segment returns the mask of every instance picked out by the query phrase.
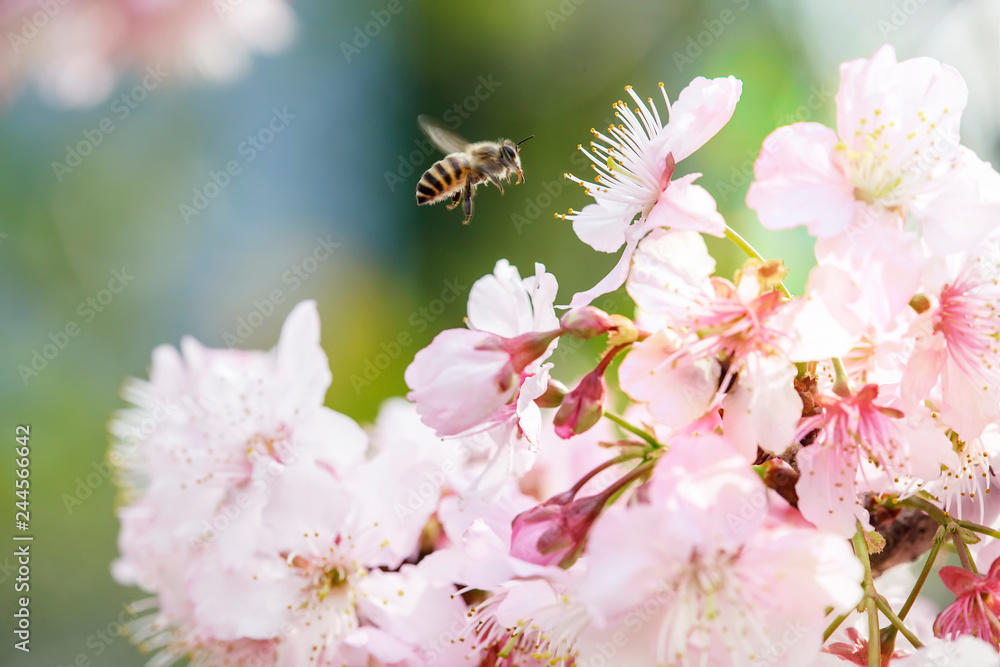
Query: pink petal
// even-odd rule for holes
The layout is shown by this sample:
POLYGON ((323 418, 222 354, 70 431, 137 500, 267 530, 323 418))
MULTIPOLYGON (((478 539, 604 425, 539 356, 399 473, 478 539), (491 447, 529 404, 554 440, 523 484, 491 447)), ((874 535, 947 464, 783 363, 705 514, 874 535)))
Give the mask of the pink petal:
POLYGON ((669 428, 681 428, 702 417, 708 410, 716 395, 720 371, 718 364, 714 359, 704 359, 696 361, 686 354, 681 354, 671 361, 666 361, 676 354, 681 342, 675 335, 664 329, 634 346, 619 366, 619 381, 623 390, 634 400, 647 403, 651 415, 669 428))
POLYGON ((938 256, 961 251, 975 251, 981 242, 996 229, 1000 220, 1000 176, 989 163, 978 158, 971 150, 961 147, 959 163, 924 202, 915 202, 912 207, 920 222, 926 245, 931 252, 938 256))
POLYGON ((583 210, 577 213, 572 223, 574 232, 582 241, 598 251, 609 253, 617 251, 625 242, 625 233, 626 229, 640 211, 632 207, 609 200, 597 199, 596 203, 587 205, 583 210))
POLYGON ((725 78, 707 79, 699 76, 682 90, 677 99, 671 106, 668 124, 658 136, 651 147, 661 161, 668 153, 672 153, 676 161, 680 162, 700 148, 726 125, 732 116, 742 91, 742 81, 730 76, 725 78))
POLYGON ((276 350, 276 369, 284 387, 277 398, 286 408, 280 412, 291 411, 302 405, 321 405, 332 379, 326 354, 320 346, 320 323, 316 303, 310 300, 299 303, 286 318, 276 350))
POLYGON ((751 463, 756 459, 758 446, 767 452, 779 456, 791 446, 802 411, 802 402, 793 383, 797 371, 794 364, 779 357, 754 354, 748 356, 738 378, 735 388, 727 395, 724 403, 723 428, 730 441, 737 445, 742 455, 751 463))
POLYGON ((803 362, 843 356, 847 354, 865 331, 867 324, 850 309, 861 298, 861 290, 851 279, 850 275, 836 266, 817 266, 811 270, 805 296, 795 299, 774 315, 773 326, 789 335, 788 346, 784 350, 790 360, 796 362, 803 362))
POLYGON ((504 337, 513 337, 532 330, 532 313, 531 302, 516 267, 511 267, 507 260, 498 260, 493 273, 479 279, 472 285, 469 296, 467 311, 470 328, 495 334, 504 337))
POLYGON ((834 152, 839 139, 834 131, 817 123, 797 123, 774 130, 764 141, 761 152, 755 163, 755 180, 749 188, 746 200, 747 206, 757 211, 762 225, 771 230, 786 229, 805 224, 811 235, 820 238, 838 234, 850 225, 854 208, 854 187, 835 161, 834 152))
POLYGON ((710 277, 715 271, 716 261, 709 253, 703 237, 696 232, 664 230, 655 230, 641 241, 634 256, 627 284, 627 291, 641 311, 642 326, 652 329, 662 328, 679 319, 687 319, 692 303, 713 301, 716 295, 710 277))
POLYGON ((513 380, 509 354, 505 351, 478 349, 480 345, 494 339, 492 334, 464 329, 453 329, 440 332, 428 346, 416 353, 414 360, 403 375, 411 390, 406 397, 417 404, 417 410, 426 425, 436 430, 439 436, 455 435, 486 422, 513 397, 517 384, 501 387, 500 380, 513 380))
POLYGON ((942 375, 941 382, 944 401, 941 411, 942 420, 956 431, 962 438, 967 440, 979 437, 987 425, 1000 419, 1000 388, 983 384, 982 376, 970 373, 949 354, 942 375))
POLYGON ((820 265, 837 267, 843 270, 861 290, 861 298, 851 305, 851 309, 860 320, 882 329, 888 327, 907 305, 920 285, 924 257, 915 234, 898 228, 893 215, 888 213, 881 214, 859 202, 874 217, 862 225, 850 227, 845 233, 832 237, 818 239, 814 250, 820 265))
POLYGON ((650 227, 660 227, 700 232, 720 237, 725 235, 726 225, 725 220, 718 211, 714 198, 702 186, 692 184, 702 174, 692 173, 670 182, 669 186, 661 192, 656 203, 650 212, 646 224, 650 227))
POLYGON ((353 501, 343 484, 338 484, 336 478, 323 469, 308 462, 297 462, 281 471, 267 482, 267 504, 262 513, 260 531, 266 525, 271 536, 275 550, 305 555, 324 555, 340 533, 353 501))
POLYGON ((967 570, 960 567, 952 566, 945 566, 940 569, 939 576, 946 587, 957 597, 969 594, 975 590, 976 586, 980 581, 980 577, 967 570))
MULTIPOLYGON (((958 146, 961 115, 967 103, 968 90, 960 74, 955 69, 930 58, 916 58, 897 63, 893 46, 883 45, 871 58, 846 62, 841 65, 841 83, 836 97, 838 132, 851 149, 861 152, 869 150, 869 136, 877 124, 881 129, 878 140, 894 147, 905 145, 907 151, 896 151, 888 168, 902 167, 917 150, 945 161, 958 146)), ((924 165, 930 168, 932 160, 924 165)))
POLYGON ((801 476, 795 488, 799 499, 798 507, 804 517, 822 531, 828 531, 848 539, 856 533, 857 520, 868 526, 867 513, 859 503, 855 489, 857 463, 839 454, 835 448, 818 445, 813 445, 799 449, 797 461, 801 476))

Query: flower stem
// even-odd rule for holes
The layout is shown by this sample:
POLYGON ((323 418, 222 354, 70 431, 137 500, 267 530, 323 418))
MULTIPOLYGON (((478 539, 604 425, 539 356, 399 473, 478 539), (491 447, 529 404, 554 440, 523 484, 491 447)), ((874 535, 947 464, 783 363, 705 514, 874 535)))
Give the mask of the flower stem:
POLYGON ((839 395, 844 396, 848 396, 851 391, 851 381, 842 360, 838 357, 832 357, 831 361, 834 368, 836 378, 833 391, 839 395))
POLYGON ((948 514, 929 501, 916 495, 902 500, 895 501, 896 504, 922 511, 929 515, 945 526, 954 520, 948 514))
POLYGON ((654 448, 663 448, 662 444, 658 442, 655 438, 646 431, 634 425, 615 413, 605 411, 603 416, 620 426, 622 428, 636 435, 641 438, 654 448))
POLYGON ((975 564, 971 557, 968 547, 958 532, 952 532, 952 540, 954 544, 960 560, 964 568, 976 574, 979 574, 975 564))
POLYGON ((992 537, 996 539, 1000 539, 1000 531, 983 525, 968 521, 950 517, 947 513, 920 496, 912 496, 903 500, 896 501, 896 504, 909 507, 923 511, 938 520, 942 525, 946 525, 950 522, 958 525, 963 528, 992 537))
POLYGON ((877 605, 870 560, 863 528, 859 521, 857 530, 852 540, 855 553, 862 564, 864 569, 864 602, 869 625, 868 654, 868 667, 881 667, 880 636, 877 605))
POLYGON ((823 634, 823 642, 825 643, 833 634, 850 614, 854 610, 849 610, 836 617, 826 629, 823 634))
POLYGON ((942 528, 938 528, 939 533, 935 537, 925 563, 917 580, 907 599, 899 612, 899 617, 902 621, 909 612, 932 569, 938 553, 943 543, 944 536, 942 528))
MULTIPOLYGON (((725 236, 744 252, 749 257, 754 258, 764 262, 764 258, 757 250, 736 231, 727 225, 725 233, 725 236)), ((779 288, 785 297, 789 299, 793 298, 790 292, 783 282, 779 282, 779 288)))
POLYGON ((915 635, 907 628, 903 622, 891 609, 883 597, 879 596, 876 599, 876 605, 879 611, 881 611, 892 624, 893 628, 903 635, 915 648, 921 648, 923 645, 915 635))
POLYGON ((964 528, 992 537, 996 539, 1000 539, 1000 531, 971 522, 957 519, 954 519, 955 523, 964 528))
POLYGON ((645 455, 634 452, 624 454, 604 462, 587 473, 568 490, 574 495, 594 477, 609 468, 636 458, 641 458, 645 455))
POLYGON ((953 519, 948 514, 925 499, 918 496, 912 496, 897 503, 901 505, 921 510, 936 519, 951 535, 959 558, 964 568, 976 574, 978 571, 966 543, 960 534, 959 528, 979 532, 993 536, 1000 536, 995 530, 970 522, 953 519))

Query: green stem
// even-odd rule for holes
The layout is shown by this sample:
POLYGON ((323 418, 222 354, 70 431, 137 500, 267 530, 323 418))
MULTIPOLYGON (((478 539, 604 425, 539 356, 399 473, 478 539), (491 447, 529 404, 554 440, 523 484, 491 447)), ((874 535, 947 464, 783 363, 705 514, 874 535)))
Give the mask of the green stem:
MULTIPOLYGON (((899 616, 900 620, 905 619, 909 611, 919 594, 932 569, 938 553, 943 543, 943 534, 936 535, 926 561, 917 580, 906 601, 900 611, 899 616)), ((942 532, 941 527, 937 531, 942 532)))
POLYGON ((636 435, 641 438, 654 448, 663 448, 662 444, 658 442, 655 438, 646 431, 632 424, 620 416, 614 413, 605 411, 603 416, 620 426, 622 428, 636 435))
POLYGON ((929 501, 916 495, 900 500, 895 501, 895 504, 920 510, 931 516, 944 526, 954 521, 948 514, 929 501))
POLYGON ((918 496, 913 496, 898 502, 898 504, 923 511, 934 518, 950 532, 958 555, 964 568, 978 575, 977 569, 967 545, 960 535, 957 529, 962 528, 990 535, 996 531, 970 522, 953 519, 948 514, 925 499, 918 496))
POLYGON ((953 518, 929 501, 919 496, 912 496, 903 500, 896 501, 896 504, 921 510, 933 517, 942 525, 946 525, 950 522, 958 525, 963 528, 992 537, 996 539, 1000 539, 1000 532, 992 528, 964 520, 953 518))
POLYGON ((823 642, 825 643, 850 614, 854 610, 849 610, 835 618, 823 633, 823 642))
POLYGON ((868 658, 868 667, 881 667, 880 635, 876 597, 868 551, 863 528, 859 521, 857 530, 852 540, 855 553, 862 564, 864 569, 864 602, 869 625, 868 658))
MULTIPOLYGON (((738 233, 733 229, 727 225, 725 235, 731 241, 745 253, 749 257, 758 259, 762 262, 766 261, 762 255, 747 241, 738 233)), ((791 299, 792 295, 783 282, 779 282, 778 287, 785 297, 791 299)))
POLYGON ((968 521, 954 519, 953 521, 962 527, 1000 540, 1000 531, 968 521))
POLYGON ((964 568, 978 575, 978 571, 966 544, 958 532, 952 532, 952 540, 954 544, 960 560, 964 568))
POLYGON ((895 628, 900 633, 916 648, 921 648, 923 645, 913 633, 907 628, 903 622, 891 609, 883 598, 880 595, 876 600, 877 609, 882 612, 895 628))

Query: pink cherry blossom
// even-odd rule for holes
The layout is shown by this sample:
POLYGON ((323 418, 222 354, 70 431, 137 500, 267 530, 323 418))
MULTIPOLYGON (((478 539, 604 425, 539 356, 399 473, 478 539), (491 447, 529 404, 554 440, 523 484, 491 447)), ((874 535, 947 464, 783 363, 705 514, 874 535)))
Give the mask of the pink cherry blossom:
POLYGON ((636 345, 622 363, 618 374, 624 391, 636 400, 649 403, 651 414, 671 428, 678 429, 720 407, 724 407, 724 430, 751 461, 756 458, 757 446, 779 455, 790 446, 803 407, 793 384, 796 368, 782 353, 788 336, 771 321, 784 305, 781 294, 768 285, 767 268, 748 264, 740 273, 737 285, 711 275, 715 266, 700 235, 690 232, 657 232, 647 237, 638 247, 627 289, 640 310, 638 321, 642 327, 665 329, 636 345))
POLYGON ((955 601, 939 614, 933 627, 937 636, 953 639, 961 635, 970 635, 991 643, 995 650, 1000 651, 1000 558, 991 565, 987 574, 976 574, 958 567, 948 566, 941 568, 940 575, 942 581, 956 597, 955 601))
POLYGON ((981 200, 977 218, 963 219, 963 228, 945 233, 939 227, 948 221, 926 216, 936 198, 949 199, 970 180, 975 183, 991 168, 975 159, 959 146, 959 126, 969 93, 958 71, 928 58, 917 58, 897 63, 894 48, 885 44, 869 59, 854 60, 841 65, 841 85, 837 95, 837 133, 816 123, 801 123, 781 128, 767 138, 756 166, 756 179, 747 195, 747 205, 756 210, 767 228, 780 229, 805 224, 818 239, 845 233, 852 224, 863 223, 869 212, 910 213, 921 219, 926 233, 931 233, 937 253, 972 248, 994 225, 985 219, 996 204, 981 200))
POLYGON ((183 358, 170 348, 158 349, 150 382, 132 381, 124 394, 137 405, 116 417, 111 431, 123 439, 114 449, 126 483, 127 505, 121 509, 121 557, 112 568, 118 581, 140 586, 156 596, 155 613, 135 621, 133 637, 161 650, 160 659, 186 654, 197 664, 214 664, 217 655, 254 655, 271 665, 344 664, 345 652, 419 664, 420 644, 444 630, 435 619, 463 612, 450 582, 427 579, 422 570, 402 564, 416 552, 423 529, 436 507, 445 479, 433 450, 405 452, 403 442, 381 442, 379 451, 368 458, 366 434, 353 421, 321 406, 331 376, 319 343, 319 324, 314 304, 306 301, 290 313, 275 351, 268 353, 205 349, 193 341, 185 341, 183 358), (137 424, 159 419, 158 429, 135 431, 137 424))
POLYGON ((248 70, 253 52, 279 53, 294 40, 297 19, 283 0, 242 0, 238 3, 206 3, 195 0, 166 0, 154 3, 135 0, 76 0, 71 3, 60 3, 41 29, 32 25, 32 16, 40 6, 26 2, 8 2, 0 10, 0 25, 10 41, 15 55, 0 62, 0 98, 12 96, 24 82, 34 83, 45 99, 62 106, 81 107, 94 106, 106 98, 125 71, 141 63, 138 78, 146 77, 147 90, 169 86, 182 79, 228 80, 248 70))
POLYGON ((835 264, 851 271, 882 324, 891 320, 909 300, 918 285, 924 252, 942 255, 961 250, 971 250, 994 229, 1000 206, 1000 175, 959 143, 959 125, 969 91, 957 70, 925 57, 897 63, 894 48, 885 44, 870 58, 847 62, 841 66, 841 84, 837 96, 837 132, 816 123, 799 123, 776 130, 766 139, 755 167, 756 179, 747 193, 747 206, 756 210, 765 227, 780 230, 804 224, 819 241, 815 250, 821 264, 835 264), (909 219, 918 220, 926 245, 921 250, 914 234, 903 229, 909 219), (888 299, 881 296, 883 288, 889 290, 888 299), (880 313, 879 298, 887 312, 880 313))
POLYGON ((554 276, 545 272, 544 265, 536 264, 536 275, 522 281, 516 269, 501 259, 493 274, 476 281, 471 290, 468 311, 469 330, 449 330, 440 334, 431 345, 418 353, 404 375, 411 390, 407 398, 414 401, 423 421, 440 435, 456 437, 455 444, 469 450, 475 458, 486 460, 478 477, 464 493, 495 498, 509 477, 522 475, 531 468, 540 437, 541 413, 534 401, 547 391, 550 365, 543 363, 555 348, 557 338, 562 332, 553 307, 557 286, 554 276))
POLYGON ((632 256, 639 241, 653 229, 669 227, 723 236, 726 226, 711 195, 703 188, 693 183, 701 174, 690 174, 673 180, 675 166, 711 139, 731 118, 742 91, 742 81, 731 77, 710 80, 697 76, 671 104, 661 83, 661 91, 670 117, 664 126, 650 97, 648 107, 629 86, 626 90, 637 105, 634 112, 622 101, 614 105, 621 124, 609 127, 608 136, 595 131, 594 135, 603 143, 591 143, 593 152, 580 148, 593 163, 597 175, 592 183, 566 175, 583 186, 596 201, 579 212, 572 211, 564 217, 573 221, 573 228, 579 238, 598 251, 612 253, 625 245, 625 252, 612 272, 593 288, 575 295, 569 307, 585 306, 598 296, 615 290, 625 282, 632 256))
POLYGON ((912 475, 925 480, 933 480, 940 474, 941 462, 946 460, 951 447, 946 436, 932 425, 922 428, 903 423, 904 413, 879 401, 879 385, 869 384, 854 392, 823 394, 816 399, 823 413, 802 419, 796 440, 817 431, 814 443, 799 450, 797 457, 801 477, 796 487, 803 516, 820 528, 848 537, 854 534, 858 521, 868 526, 867 512, 859 505, 858 494, 865 489, 865 481, 859 475, 859 467, 863 461, 871 461, 893 479, 912 475))
POLYGON ((407 397, 416 403, 424 423, 436 429, 440 435, 455 435, 485 422, 512 399, 519 387, 509 351, 504 350, 500 338, 492 333, 463 329, 441 331, 428 347, 418 352, 406 373, 406 381, 413 389, 407 397))
POLYGON ((208 349, 189 337, 182 342, 182 354, 167 345, 156 349, 149 381, 129 380, 122 393, 135 407, 117 413, 109 428, 116 437, 111 454, 129 494, 147 498, 157 509, 158 519, 181 539, 196 539, 211 530, 210 522, 218 508, 230 502, 233 495, 271 477, 275 469, 300 459, 339 472, 358 464, 368 446, 365 434, 354 421, 322 405, 331 377, 326 357, 319 345, 319 321, 314 302, 301 302, 287 317, 278 345, 270 352, 208 349))
POLYGON ((407 397, 416 403, 424 423, 436 430, 439 435, 457 435, 472 428, 496 421, 497 414, 516 397, 525 377, 536 373, 553 349, 559 326, 553 307, 557 285, 554 278, 538 263, 535 276, 522 281, 516 269, 503 260, 496 264, 495 273, 482 278, 472 286, 468 308, 468 329, 445 330, 429 346, 418 352, 404 376, 411 390, 407 397))
POLYGON ((499 500, 488 504, 475 498, 461 504, 455 498, 446 498, 441 504, 439 515, 452 545, 431 554, 422 563, 433 576, 441 576, 445 573, 468 588, 488 591, 490 595, 485 601, 470 608, 465 628, 460 634, 465 650, 458 655, 456 664, 511 665, 571 665, 576 653, 576 641, 590 622, 590 616, 575 598, 575 588, 587 571, 578 564, 570 570, 524 560, 514 547, 515 518, 536 503, 508 484, 499 500), (501 652, 507 657, 499 661, 501 652))
POLYGON ((981 434, 988 424, 1000 421, 1000 315, 997 308, 1000 303, 1000 288, 997 283, 1000 273, 996 244, 990 244, 986 250, 969 257, 947 276, 927 308, 912 328, 917 348, 910 357, 904 380, 904 397, 915 403, 933 396, 941 415, 941 420, 965 440, 973 440, 981 434))
POLYGON ((736 664, 752 655, 779 665, 805 665, 819 653, 827 608, 849 610, 861 597, 861 568, 844 540, 812 529, 781 500, 773 499, 731 443, 716 435, 675 439, 658 464, 648 495, 649 503, 614 504, 596 524, 585 551, 590 575, 581 585, 581 599, 594 616, 597 627, 611 627, 646 610, 645 617, 656 630, 655 641, 645 646, 646 658, 640 664, 736 664), (782 643, 781 636, 794 627, 798 640, 782 643), (780 644, 786 650, 772 654, 771 649, 780 644))

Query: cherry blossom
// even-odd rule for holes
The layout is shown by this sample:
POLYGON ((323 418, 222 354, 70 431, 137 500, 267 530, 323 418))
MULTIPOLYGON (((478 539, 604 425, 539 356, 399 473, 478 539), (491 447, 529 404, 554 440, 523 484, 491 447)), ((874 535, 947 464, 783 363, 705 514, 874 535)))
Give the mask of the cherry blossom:
POLYGON ((630 261, 639 241, 653 229, 669 227, 723 236, 726 226, 710 193, 693 182, 702 175, 695 172, 673 180, 675 167, 718 133, 731 117, 742 92, 742 81, 731 77, 708 80, 697 76, 671 104, 661 83, 661 92, 669 114, 667 123, 663 125, 651 97, 648 108, 630 86, 626 90, 638 107, 633 111, 623 101, 613 105, 621 124, 609 126, 607 135, 593 131, 600 143, 591 142, 593 152, 580 148, 594 164, 596 175, 592 183, 567 174, 570 179, 582 184, 595 201, 579 212, 572 211, 564 217, 573 221, 573 229, 579 238, 598 251, 612 253, 625 245, 625 250, 616 267, 595 288, 574 295, 570 308, 586 305, 598 296, 615 290, 623 284, 628 274, 630 261))
POLYGON ((783 665, 805 665, 819 653, 826 606, 841 610, 852 608, 860 598, 861 569, 845 542, 832 535, 815 531, 780 500, 769 499, 766 489, 731 443, 720 437, 707 435, 696 438, 677 438, 658 464, 649 493, 649 504, 613 505, 594 528, 585 553, 591 575, 582 584, 581 597, 600 627, 612 625, 636 609, 658 609, 650 622, 657 630, 655 643, 646 647, 646 664, 734 664, 753 657, 783 665), (797 641, 781 643, 781 636, 794 627, 797 641), (770 655, 769 650, 780 643, 786 650, 782 655, 770 655))
POLYGON ((180 79, 201 78, 212 80, 230 80, 248 69, 253 52, 276 53, 285 49, 295 38, 297 20, 284 0, 243 0, 239 3, 205 3, 198 0, 169 0, 149 4, 132 0, 83 0, 60 4, 41 30, 32 24, 32 16, 40 7, 32 3, 10 2, 0 9, 0 25, 8 36, 15 55, 0 63, 0 97, 11 96, 24 81, 32 80, 46 99, 61 106, 92 107, 106 98, 119 78, 137 63, 150 67, 138 73, 148 90, 172 85, 180 79))
POLYGON ((940 570, 941 580, 956 597, 955 601, 939 614, 934 625, 935 635, 947 638, 954 638, 961 635, 970 635, 991 643, 996 650, 1000 650, 1000 560, 996 560, 985 575, 975 574, 959 567, 947 566, 940 570))
POLYGON ((932 396, 944 423, 950 427, 964 440, 977 439, 989 423, 1000 421, 1000 305, 1000 289, 997 285, 1000 268, 997 259, 997 246, 992 242, 986 249, 962 260, 951 258, 957 269, 943 270, 926 282, 944 282, 928 297, 926 309, 912 327, 916 348, 910 356, 904 381, 906 396, 913 403, 932 396))
POLYGON ((865 489, 866 483, 859 470, 863 461, 871 461, 891 477, 916 476, 923 479, 936 479, 951 447, 945 435, 932 427, 908 429, 903 421, 904 414, 897 409, 879 402, 879 386, 869 383, 855 392, 836 393, 819 396, 817 400, 823 412, 801 420, 798 438, 817 431, 815 442, 797 452, 801 477, 796 489, 799 496, 799 508, 804 516, 818 527, 848 537, 854 534, 857 520, 867 526, 867 517, 859 502, 858 493, 865 489))
POLYGON ((272 351, 212 350, 191 339, 155 349, 149 380, 129 380, 122 391, 130 406, 113 415, 111 457, 121 492, 116 580, 147 592, 128 630, 156 667, 174 664, 361 667, 582 667, 614 664, 672 666, 1000 665, 1000 548, 994 460, 1000 448, 1000 343, 995 172, 958 143, 958 126, 967 91, 956 71, 925 58, 897 63, 889 46, 842 67, 837 132, 809 122, 778 130, 765 143, 747 201, 770 229, 805 225, 817 239, 817 259, 802 297, 784 288, 785 263, 765 259, 728 228, 694 174, 674 179, 675 165, 709 140, 731 117, 743 85, 734 78, 694 80, 669 109, 668 123, 628 88, 639 109, 616 105, 620 122, 588 150, 599 177, 583 184, 596 202, 570 215, 576 235, 600 252, 624 251, 617 269, 555 317, 556 280, 540 263, 526 280, 505 259, 471 287, 466 327, 441 331, 404 371, 409 399, 388 398, 368 429, 323 405, 331 377, 312 301, 293 308, 272 351), (702 235, 724 233, 751 257, 730 276, 722 277, 702 235), (935 567, 957 600, 943 610, 919 590, 935 567), (596 309, 589 300, 624 283, 630 302, 596 309), (941 566, 953 541, 963 567, 941 566))
POLYGON ((885 44, 870 58, 843 63, 837 101, 837 132, 817 123, 799 123, 778 129, 764 141, 746 203, 756 210, 764 227, 780 230, 804 224, 817 239, 816 254, 821 264, 840 266, 850 271, 857 285, 866 286, 865 297, 878 300, 881 289, 869 289, 876 284, 900 295, 888 302, 888 312, 880 314, 883 323, 898 313, 918 286, 924 251, 940 255, 973 248, 995 229, 1000 205, 1000 175, 959 143, 959 126, 969 93, 958 71, 928 58, 917 58, 897 63, 894 48, 885 44), (914 234, 903 227, 910 218, 919 222, 925 244, 922 251, 914 234))
POLYGON ((638 248, 627 288, 640 310, 638 322, 642 327, 663 329, 635 346, 620 366, 619 377, 624 391, 636 400, 648 403, 651 414, 669 427, 680 428, 701 418, 713 408, 724 407, 724 430, 751 461, 757 457, 757 447, 781 455, 791 444, 803 405, 792 383, 797 369, 782 353, 788 336, 771 321, 784 305, 781 294, 774 289, 777 267, 748 264, 740 273, 736 284, 711 275, 716 267, 700 235, 690 232, 656 232, 645 239, 638 248))

